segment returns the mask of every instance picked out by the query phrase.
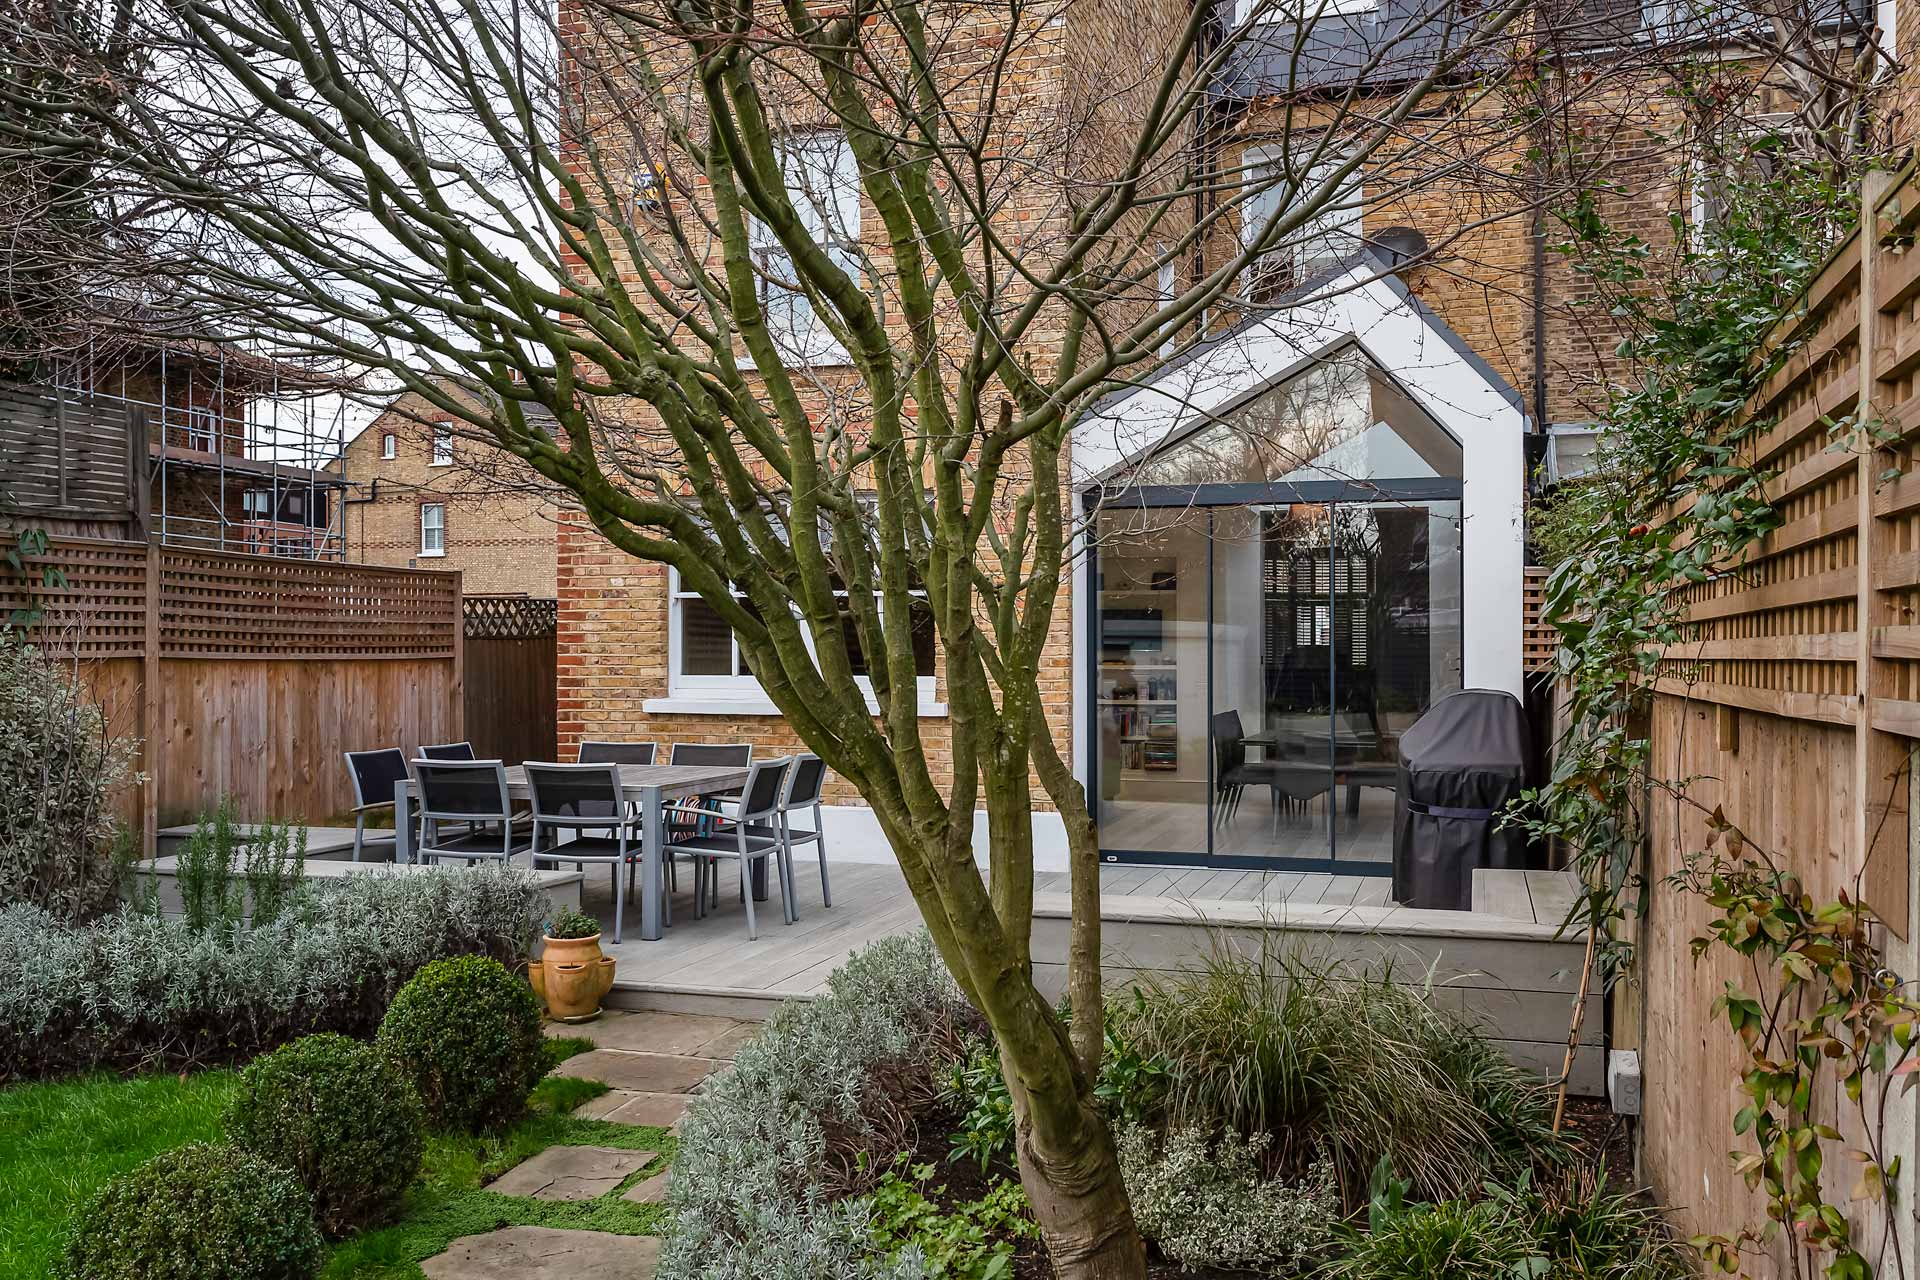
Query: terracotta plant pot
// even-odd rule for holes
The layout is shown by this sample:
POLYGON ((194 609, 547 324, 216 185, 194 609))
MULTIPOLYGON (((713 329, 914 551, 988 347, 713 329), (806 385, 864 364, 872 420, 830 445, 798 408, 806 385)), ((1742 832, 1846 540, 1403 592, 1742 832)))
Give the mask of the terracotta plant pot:
POLYGON ((546 937, 542 960, 529 964, 529 975, 536 993, 546 1003, 549 1017, 563 1023, 586 1022, 598 1017, 601 1011, 600 1002, 612 985, 616 962, 600 953, 599 933, 585 938, 561 939, 546 937))

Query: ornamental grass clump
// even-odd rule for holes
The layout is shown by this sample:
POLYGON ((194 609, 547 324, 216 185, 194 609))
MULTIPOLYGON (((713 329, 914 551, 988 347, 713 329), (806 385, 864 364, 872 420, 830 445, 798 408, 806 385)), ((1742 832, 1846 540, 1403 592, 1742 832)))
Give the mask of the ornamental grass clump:
POLYGON ((1271 1136, 1261 1160, 1268 1172, 1301 1178, 1317 1159, 1328 1159, 1349 1209, 1363 1203, 1370 1170, 1385 1155, 1425 1198, 1442 1199, 1469 1193, 1487 1178, 1510 1177, 1558 1147, 1550 1131, 1547 1092, 1460 1019, 1433 1006, 1428 989, 1335 962, 1318 963, 1298 952, 1265 942, 1258 954, 1217 943, 1198 970, 1156 980, 1137 999, 1113 1001, 1109 1016, 1122 1039, 1164 1066, 1163 1117, 1172 1128, 1229 1129, 1246 1137, 1271 1136))
POLYGON ((75 1228, 56 1273, 61 1280, 310 1280, 318 1274, 327 1252, 306 1193, 288 1171, 230 1146, 194 1143, 166 1152, 114 1179, 74 1216, 75 1228))
POLYGON ((1602 1172, 1539 1183, 1524 1173, 1513 1186, 1487 1185, 1479 1197, 1428 1204, 1404 1203, 1405 1184, 1383 1168, 1376 1170, 1366 1232, 1346 1232, 1345 1246, 1321 1273, 1327 1280, 1484 1280, 1488 1277, 1512 1277, 1516 1280, 1688 1280, 1697 1274, 1695 1254, 1672 1235, 1657 1209, 1636 1196, 1609 1188, 1602 1172))
POLYGON ((421 1165, 425 1114, 411 1084, 375 1046, 335 1033, 306 1036, 256 1060, 240 1074, 239 1090, 224 1119, 229 1142, 293 1173, 313 1199, 313 1210, 323 1230, 335 1238, 390 1220, 421 1165))
POLYGON ((377 1044, 416 1089, 432 1127, 472 1133, 495 1132, 508 1128, 525 1113, 528 1096, 545 1069, 544 1039, 538 1005, 528 983, 489 958, 464 956, 435 961, 425 966, 397 993, 378 1031, 377 1044))

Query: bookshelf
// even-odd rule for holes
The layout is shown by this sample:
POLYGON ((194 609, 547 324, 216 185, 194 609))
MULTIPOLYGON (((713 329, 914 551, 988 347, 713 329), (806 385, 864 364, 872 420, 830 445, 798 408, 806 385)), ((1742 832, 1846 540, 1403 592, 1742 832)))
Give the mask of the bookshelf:
POLYGON ((1177 664, 1168 660, 1167 614, 1177 609, 1177 580, 1171 568, 1152 573, 1152 585, 1128 585, 1102 590, 1098 706, 1107 740, 1117 748, 1115 763, 1122 777, 1144 777, 1177 773, 1180 763, 1178 710, 1179 676, 1177 664))

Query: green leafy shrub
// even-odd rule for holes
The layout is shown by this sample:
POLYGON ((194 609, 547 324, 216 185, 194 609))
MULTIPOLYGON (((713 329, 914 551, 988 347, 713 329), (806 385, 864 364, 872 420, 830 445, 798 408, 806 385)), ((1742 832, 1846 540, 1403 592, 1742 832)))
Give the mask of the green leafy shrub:
MULTIPOLYGON (((964 1058, 952 1064, 944 1092, 947 1101, 962 1113, 959 1129, 952 1135, 951 1159, 974 1158, 984 1172, 995 1158, 1012 1158, 1015 1121, 1011 1097, 1002 1075, 998 1055, 989 1041, 973 1040, 964 1058)), ((1139 1125, 1160 1106, 1166 1092, 1167 1064, 1129 1043, 1110 1017, 1104 1032, 1104 1049, 1094 1091, 1096 1103, 1110 1121, 1139 1125)))
POLYGON ((495 961, 479 957, 455 957, 426 964, 396 995, 379 1029, 378 1045, 414 1084, 432 1126, 469 1132, 497 1131, 510 1125, 524 1114, 528 1095, 546 1068, 539 1008, 529 985, 495 961))
POLYGON ((112 1181, 74 1218, 76 1226, 58 1271, 63 1280, 311 1280, 324 1261, 325 1247, 306 1194, 288 1172, 231 1147, 196 1142, 162 1154, 112 1181))
POLYGON ((867 1198, 873 1244, 889 1257, 919 1263, 920 1273, 931 1280, 1011 1280, 1019 1238, 1038 1238, 1039 1230, 1031 1217, 1026 1196, 1018 1184, 1004 1179, 997 1180, 985 1196, 944 1209, 928 1195, 942 1195, 946 1188, 931 1186, 935 1170, 931 1164, 909 1164, 903 1155, 867 1198))
POLYGON ((601 932, 600 922, 592 916, 573 908, 564 908, 555 914, 546 927, 546 936, 555 939, 579 939, 593 937, 601 932))
POLYGON ((256 922, 225 938, 192 929, 184 919, 164 919, 132 910, 86 925, 70 925, 28 904, 0 907, 0 1082, 51 1077, 96 1067, 123 1070, 201 1066, 244 1061, 306 1033, 325 1031, 371 1037, 397 989, 431 959, 477 953, 513 966, 524 961, 546 910, 546 899, 527 872, 487 866, 413 877, 372 872, 331 882, 270 923, 256 922))
POLYGON ((0 627, 0 901, 35 904, 63 920, 83 919, 110 906, 119 884, 113 793, 132 778, 134 743, 116 733, 106 713, 90 699, 79 677, 77 661, 65 661, 0 627))
POLYGON ((1348 1206, 1363 1203, 1369 1170, 1386 1154, 1426 1199, 1466 1195, 1488 1178, 1511 1178, 1538 1158, 1561 1150, 1550 1132, 1547 1091, 1460 1019, 1434 1007, 1425 988, 1335 963, 1318 964, 1270 943, 1257 955, 1224 945, 1214 947, 1200 969, 1151 984, 1135 1001, 1115 1001, 1109 1014, 1122 1039, 1164 1066, 1164 1115, 1173 1128, 1231 1129, 1245 1136, 1272 1134, 1274 1146, 1261 1157, 1270 1171, 1298 1178, 1320 1157, 1330 1160, 1348 1206))
POLYGON ((1489 1184, 1479 1199, 1456 1198, 1433 1204, 1406 1204, 1406 1183, 1392 1178, 1384 1162, 1375 1172, 1366 1233, 1352 1233, 1346 1251, 1325 1268, 1326 1280, 1483 1280, 1486 1276, 1522 1280, 1579 1277, 1583 1280, 1684 1280, 1696 1274, 1694 1257, 1668 1231, 1657 1210, 1629 1194, 1613 1191, 1599 1178, 1541 1187, 1524 1173, 1513 1188, 1489 1184))
POLYGON ((420 1168, 425 1114, 412 1087, 380 1051, 369 1044, 330 1032, 304 1037, 256 1060, 240 1074, 240 1088, 224 1120, 230 1142, 294 1174, 312 1197, 313 1211, 323 1229, 335 1238, 388 1220, 420 1168))
POLYGON ((1298 1182, 1263 1176, 1257 1159, 1270 1139, 1265 1133, 1250 1141, 1229 1130, 1214 1142, 1200 1129, 1176 1129, 1163 1142, 1143 1126, 1123 1127, 1116 1139, 1128 1193, 1139 1229, 1170 1259, 1190 1267, 1215 1267, 1291 1276, 1310 1269, 1323 1256, 1341 1218, 1341 1205, 1330 1164, 1318 1163, 1298 1182))
POLYGON ((984 1172, 996 1158, 1011 1157, 1013 1150, 1015 1118, 1011 1096, 1003 1077, 998 1055, 992 1045, 983 1041, 973 1041, 965 1058, 952 1065, 945 1092, 946 1099, 961 1112, 960 1127, 952 1136, 951 1160, 973 1159, 984 1172))

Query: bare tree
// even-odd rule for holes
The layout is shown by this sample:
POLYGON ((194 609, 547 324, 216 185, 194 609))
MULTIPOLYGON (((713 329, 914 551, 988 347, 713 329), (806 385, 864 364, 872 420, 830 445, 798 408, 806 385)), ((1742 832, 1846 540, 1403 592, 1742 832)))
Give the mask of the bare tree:
POLYGON ((1342 207, 1395 208, 1439 181, 1468 192, 1453 234, 1528 213, 1542 197, 1515 174, 1543 111, 1592 89, 1592 77, 1547 77, 1545 20, 1522 1, 1424 6, 1375 27, 1318 0, 1262 0, 1236 25, 1212 5, 851 0, 843 5, 565 0, 557 16, 512 0, 120 0, 137 64, 52 38, 26 43, 0 73, 0 160, 21 165, 82 160, 116 199, 149 201, 151 255, 233 333, 285 358, 341 359, 386 376, 568 494, 602 536, 637 559, 667 565, 729 625, 760 684, 800 737, 870 804, 946 964, 994 1030, 1017 1113, 1019 1167, 1059 1275, 1140 1277, 1145 1257, 1091 1084, 1102 1046, 1097 841, 1087 802, 1046 716, 1040 677, 1080 528, 1063 489, 1074 414, 1097 395, 1149 378, 1174 347, 1254 304, 1283 312, 1297 292, 1242 288, 1255 264, 1311 256, 1342 207), (1064 1029, 1029 973, 1034 810, 1044 802, 1062 814, 1071 850, 1073 1018, 1064 1029), (1268 82, 1260 163, 1241 161, 1225 137, 1218 96, 1255 59, 1268 82), (938 639, 951 715, 935 732, 919 719, 915 652, 929 626, 938 639), (973 859, 977 811, 986 812, 987 876, 973 859))

